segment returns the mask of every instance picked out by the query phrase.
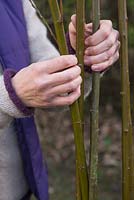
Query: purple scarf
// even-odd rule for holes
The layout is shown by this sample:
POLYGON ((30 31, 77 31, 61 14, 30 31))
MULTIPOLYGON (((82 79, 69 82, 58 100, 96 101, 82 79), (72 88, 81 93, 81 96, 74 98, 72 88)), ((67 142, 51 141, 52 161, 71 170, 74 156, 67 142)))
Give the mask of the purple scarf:
MULTIPOLYGON (((30 63, 30 57, 28 44, 28 40, 25 21, 22 6, 21 0, 0 0, 0 24, 1 28, 0 33, 0 62, 2 66, 4 71, 9 68, 18 71, 24 67, 28 66, 30 63)), ((47 171, 45 167, 44 169, 42 155, 39 140, 34 121, 33 117, 28 117, 24 119, 14 119, 15 128, 17 132, 18 140, 24 165, 25 176, 26 176, 31 192, 34 193, 39 200, 48 200, 48 184, 47 171)))

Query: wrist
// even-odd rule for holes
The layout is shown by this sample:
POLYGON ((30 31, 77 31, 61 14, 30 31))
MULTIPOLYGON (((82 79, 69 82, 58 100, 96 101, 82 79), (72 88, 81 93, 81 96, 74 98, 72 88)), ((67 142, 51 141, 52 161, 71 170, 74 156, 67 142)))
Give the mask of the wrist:
POLYGON ((11 69, 8 69, 4 71, 4 81, 6 89, 10 98, 13 103, 17 108, 20 112, 22 112, 25 116, 29 116, 33 114, 34 113, 34 109, 26 106, 22 101, 16 92, 14 87, 12 83, 12 78, 16 75, 16 71, 15 71, 11 69))

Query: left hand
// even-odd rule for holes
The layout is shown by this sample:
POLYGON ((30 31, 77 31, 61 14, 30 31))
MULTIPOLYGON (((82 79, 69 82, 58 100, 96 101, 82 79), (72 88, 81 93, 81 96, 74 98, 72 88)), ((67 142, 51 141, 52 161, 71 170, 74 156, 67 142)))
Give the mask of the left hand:
MULTIPOLYGON (((85 25, 85 45, 84 60, 84 64, 87 66, 92 67, 90 68, 94 71, 101 71, 105 70, 114 63, 118 60, 119 56, 119 50, 120 46, 119 37, 119 33, 117 30, 113 29, 112 22, 109 20, 101 20, 99 29, 96 33, 92 34, 93 30, 92 29, 92 23, 86 24, 85 25)), ((69 31, 70 41, 73 48, 76 49, 76 15, 74 15, 71 17, 71 21, 69 25, 69 31)))

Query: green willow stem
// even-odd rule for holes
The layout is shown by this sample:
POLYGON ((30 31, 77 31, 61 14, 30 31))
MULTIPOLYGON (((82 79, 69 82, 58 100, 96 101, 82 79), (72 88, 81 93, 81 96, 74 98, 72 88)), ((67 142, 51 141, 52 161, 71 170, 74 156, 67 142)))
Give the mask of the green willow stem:
POLYGON ((127 7, 126 0, 118 0, 118 4, 119 26, 120 33, 121 47, 121 54, 120 58, 121 66, 121 77, 122 87, 121 91, 122 99, 122 198, 123 200, 134 199, 134 156, 132 146, 133 137, 132 134, 132 125, 131 116, 130 95, 130 85, 129 78, 128 49, 128 33, 127 20, 128 22, 127 15, 127 7))
POLYGON ((76 14, 77 18, 76 27, 77 32, 76 43, 76 54, 78 59, 78 63, 81 69, 81 76, 83 81, 81 85, 81 97, 79 99, 79 105, 80 113, 83 126, 84 124, 84 47, 85 49, 84 40, 84 31, 85 15, 85 0, 77 0, 76 6, 77 4, 76 14))
MULTIPOLYGON (((98 159, 98 141, 99 123, 99 105, 100 87, 100 73, 96 72, 93 72, 92 83, 92 97, 91 108, 90 113, 91 111, 90 118, 90 151, 89 178, 89 200, 97 200, 97 177, 98 159)), ((93 32, 95 32, 97 31, 99 27, 100 17, 100 0, 92 0, 92 7, 93 19, 92 17, 93 23, 93 32)))
MULTIPOLYGON (((77 101, 72 105, 70 107, 72 119, 72 122, 73 126, 75 143, 76 151, 76 162, 79 175, 78 185, 80 183, 81 190, 82 200, 88 200, 88 176, 86 163, 86 159, 83 138, 82 126, 81 119, 79 111, 79 108, 78 101, 77 101)), ((62 18, 60 11, 59 5, 57 0, 48 0, 50 7, 52 15, 56 33, 58 43, 59 47, 60 53, 64 55, 68 54, 68 50, 66 42, 64 28, 62 18)))
MULTIPOLYGON (((81 89, 81 95, 78 101, 79 103, 79 109, 82 123, 83 133, 84 131, 84 45, 84 32, 85 14, 85 0, 77 0, 76 3, 76 34, 77 32, 76 41, 76 53, 78 61, 79 66, 81 69, 81 75, 83 82, 82 80, 81 89)), ((79 198, 77 199, 80 200, 81 200, 81 190, 79 181, 77 181, 76 190, 79 198)), ((79 171, 80 170, 76 169, 77 173, 76 174, 76 179, 79 180, 79 171)))
POLYGON ((76 200, 82 200, 81 191, 80 180, 79 171, 77 161, 76 159, 76 200))

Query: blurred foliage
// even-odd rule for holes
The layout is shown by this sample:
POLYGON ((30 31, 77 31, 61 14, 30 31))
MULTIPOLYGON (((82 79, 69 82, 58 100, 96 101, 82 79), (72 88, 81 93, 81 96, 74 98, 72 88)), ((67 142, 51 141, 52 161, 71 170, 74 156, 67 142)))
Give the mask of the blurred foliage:
MULTIPOLYGON (((117 1, 112 1, 112 3, 111 4, 111 0, 102 0, 101 3, 101 18, 104 18, 112 20, 115 26, 116 28, 118 23, 117 16, 117 1)), ((128 16, 129 34, 129 45, 130 47, 134 47, 134 20, 133 22, 134 16, 134 0, 129 0, 127 1, 128 5, 128 16)), ((64 12, 64 21, 66 31, 70 20, 71 15, 75 13, 76 8, 75 1, 73 0, 63 0, 64 12)), ((46 0, 34 0, 41 12, 43 16, 47 19, 48 23, 52 26, 53 23, 52 20, 49 8, 48 1, 46 0)), ((91 5, 90 1, 86 1, 86 20, 89 21, 90 21, 91 12, 90 11, 91 5)))

